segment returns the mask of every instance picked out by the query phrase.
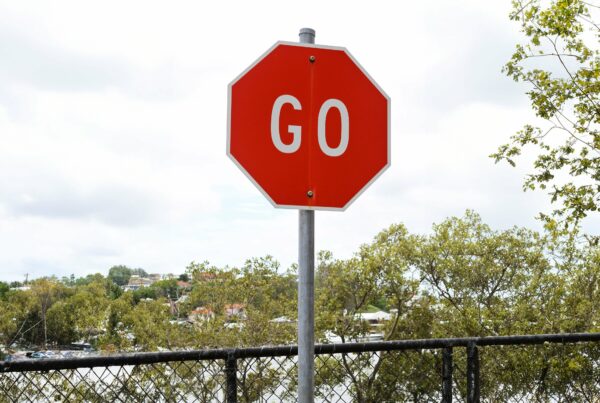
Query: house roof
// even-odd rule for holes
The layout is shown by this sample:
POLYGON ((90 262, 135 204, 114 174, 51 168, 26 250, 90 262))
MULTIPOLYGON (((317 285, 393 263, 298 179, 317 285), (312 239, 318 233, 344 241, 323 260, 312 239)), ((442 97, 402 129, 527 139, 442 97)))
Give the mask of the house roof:
POLYGON ((233 303, 235 304, 227 304, 225 305, 225 309, 243 309, 245 308, 245 304, 233 303))
POLYGON ((295 321, 296 320, 292 320, 286 316, 280 316, 269 321, 272 323, 294 323, 295 321))
POLYGON ((209 315, 213 314, 213 313, 212 309, 203 307, 199 307, 191 311, 191 314, 194 315, 209 315))
POLYGON ((359 313, 355 314, 355 318, 364 320, 368 321, 377 320, 375 321, 389 320, 391 319, 392 315, 386 312, 380 311, 376 311, 378 312, 371 312, 359 313))

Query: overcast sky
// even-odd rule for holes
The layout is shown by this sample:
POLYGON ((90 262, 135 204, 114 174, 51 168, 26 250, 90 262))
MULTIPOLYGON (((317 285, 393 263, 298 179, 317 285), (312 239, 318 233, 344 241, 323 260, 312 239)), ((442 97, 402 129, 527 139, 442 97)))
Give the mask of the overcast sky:
POLYGON ((520 190, 525 169, 496 164, 487 156, 532 117, 523 88, 502 75, 501 70, 519 39, 518 25, 508 19, 510 0, 401 2, 316 1, 154 2, 18 1, 0 0, 0 280, 22 280, 24 276, 105 274, 112 265, 123 264, 157 273, 181 273, 189 262, 207 260, 216 265, 240 265, 249 257, 271 254, 286 268, 297 259, 297 211, 274 208, 226 156, 227 84, 278 40, 297 41, 300 27, 315 28, 317 44, 347 47, 392 99, 392 166, 345 212, 316 212, 316 248, 330 250, 338 257, 348 257, 381 230, 393 223, 404 222, 412 232, 427 233, 433 224, 472 208, 497 230, 517 225, 540 228, 533 217, 545 204, 544 195, 520 190))

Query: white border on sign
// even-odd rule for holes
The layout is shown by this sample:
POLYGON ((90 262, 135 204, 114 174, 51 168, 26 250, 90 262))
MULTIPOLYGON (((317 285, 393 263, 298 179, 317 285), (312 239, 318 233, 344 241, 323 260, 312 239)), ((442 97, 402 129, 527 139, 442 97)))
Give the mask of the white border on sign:
POLYGON ((228 102, 227 127, 226 154, 250 180, 275 208, 280 208, 310 210, 344 211, 377 179, 391 166, 391 99, 387 94, 368 73, 345 47, 340 47, 290 42, 282 41, 278 41, 257 59, 232 81, 228 84, 228 102), (277 204, 230 152, 231 136, 231 115, 232 87, 238 81, 248 72, 252 69, 276 48, 281 45, 314 48, 343 51, 386 99, 387 107, 387 158, 386 165, 368 182, 341 208, 316 206, 301 206, 277 204))

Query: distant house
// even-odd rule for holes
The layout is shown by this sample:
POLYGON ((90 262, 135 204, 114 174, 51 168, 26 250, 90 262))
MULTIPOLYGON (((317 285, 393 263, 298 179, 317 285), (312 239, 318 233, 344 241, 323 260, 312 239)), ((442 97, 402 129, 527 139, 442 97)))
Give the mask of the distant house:
POLYGON ((280 316, 269 321, 270 323, 283 324, 292 324, 296 323, 296 321, 291 319, 286 316, 280 316))
POLYGON ((122 289, 126 291, 134 291, 140 288, 149 286, 155 282, 148 278, 145 278, 141 277, 138 275, 132 275, 129 279, 128 284, 122 286, 122 289))
POLYGON ((204 307, 197 307, 196 309, 192 310, 188 316, 189 320, 194 323, 200 323, 205 321, 209 321, 214 319, 215 315, 211 308, 204 307))
POLYGON ((354 316, 355 319, 361 320, 368 323, 369 327, 369 333, 373 336, 377 336, 377 339, 369 339, 370 341, 379 339, 383 337, 383 329, 385 325, 385 322, 392 320, 392 314, 382 311, 378 311, 376 312, 372 312, 356 313, 354 316))
POLYGON ((148 275, 148 279, 150 279, 153 283, 161 280, 162 279, 162 275, 157 273, 153 273, 148 275))
POLYGON ((236 319, 241 319, 245 320, 246 318, 245 304, 239 304, 235 303, 237 304, 229 304, 225 305, 225 310, 224 308, 226 318, 229 319, 238 318, 236 319))
POLYGON ((378 324, 391 320, 392 316, 391 314, 383 311, 378 311, 376 312, 372 312, 356 313, 355 318, 365 321, 372 325, 378 324))
POLYGON ((178 287, 183 289, 187 289, 191 288, 191 283, 179 280, 178 282, 177 280, 177 285, 178 287))
POLYGON ((225 322, 223 326, 228 329, 243 329, 245 326, 244 322, 225 322))

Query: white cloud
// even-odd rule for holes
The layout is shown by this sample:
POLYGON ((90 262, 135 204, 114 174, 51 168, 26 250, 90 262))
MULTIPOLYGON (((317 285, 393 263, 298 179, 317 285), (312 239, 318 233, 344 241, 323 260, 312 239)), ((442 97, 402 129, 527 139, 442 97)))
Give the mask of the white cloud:
POLYGON ((511 52, 518 28, 506 18, 510 4, 503 2, 462 1, 457 2, 367 3, 354 1, 288 3, 278 2, 101 2, 0 2, 0 49, 4 57, 0 67, 0 266, 4 279, 20 279, 26 272, 35 275, 105 272, 113 264, 125 264, 159 272, 179 272, 192 260, 210 260, 217 264, 239 265, 248 257, 272 253, 286 267, 297 259, 297 212, 274 209, 225 155, 226 85, 277 40, 296 41, 299 28, 307 26, 317 29, 317 43, 346 46, 392 98, 393 166, 344 213, 317 212, 317 249, 331 249, 337 256, 348 256, 391 222, 406 222, 411 230, 422 232, 449 215, 460 215, 469 207, 481 212, 486 220, 497 226, 536 225, 532 217, 546 200, 539 195, 522 193, 520 187, 523 171, 495 165, 487 156, 530 117, 522 90, 501 75, 500 68, 511 52))

